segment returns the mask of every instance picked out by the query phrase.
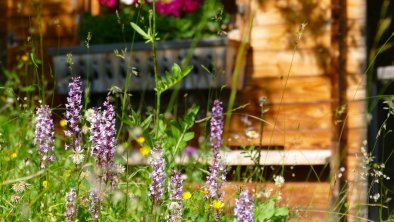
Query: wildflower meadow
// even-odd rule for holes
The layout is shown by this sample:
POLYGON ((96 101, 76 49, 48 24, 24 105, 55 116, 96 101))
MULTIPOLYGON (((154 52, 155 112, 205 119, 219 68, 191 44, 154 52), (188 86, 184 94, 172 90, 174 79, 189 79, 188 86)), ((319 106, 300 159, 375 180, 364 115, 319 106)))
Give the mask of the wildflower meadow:
MULTIPOLYGON (((39 47, 33 49, 20 58, 16 69, 4 69, 5 76, 0 85, 0 221, 133 221, 150 222, 167 221, 174 222, 187 221, 208 222, 212 221, 259 222, 308 221, 308 213, 323 213, 328 221, 370 221, 362 213, 356 215, 346 208, 350 203, 341 199, 342 186, 338 185, 347 168, 343 167, 337 172, 324 176, 328 163, 320 172, 311 165, 309 170, 302 169, 296 172, 303 178, 316 176, 315 183, 327 180, 331 188, 339 186, 335 193, 330 193, 330 197, 337 196, 329 208, 320 211, 311 207, 290 205, 284 190, 293 190, 287 186, 287 179, 296 180, 294 167, 278 163, 276 167, 260 165, 264 124, 270 124, 266 119, 268 98, 262 96, 258 102, 261 116, 253 116, 242 112, 243 106, 236 106, 237 78, 232 79, 233 86, 209 87, 203 95, 204 104, 187 102, 188 90, 183 91, 178 102, 172 102, 178 95, 181 83, 198 69, 207 71, 214 79, 219 77, 208 67, 198 64, 193 56, 178 59, 179 63, 165 64, 166 60, 158 60, 157 47, 158 42, 171 38, 171 31, 163 34, 165 29, 171 29, 175 37, 197 38, 203 35, 186 32, 193 27, 206 33, 207 37, 226 35, 227 27, 223 24, 232 19, 224 14, 222 3, 205 0, 141 1, 134 0, 126 3, 138 9, 130 14, 115 13, 114 20, 86 16, 81 22, 80 36, 83 40, 83 47, 88 51, 93 43, 105 43, 106 30, 101 30, 103 37, 96 37, 88 31, 95 19, 102 19, 104 24, 114 26, 127 17, 128 22, 123 25, 116 39, 131 39, 131 45, 136 41, 143 41, 150 47, 152 70, 152 81, 154 86, 145 98, 145 92, 128 91, 129 85, 143 74, 131 63, 126 70, 126 80, 119 85, 113 84, 104 92, 92 93, 94 77, 73 68, 74 61, 72 53, 67 54, 67 61, 63 64, 68 73, 64 95, 58 95, 56 73, 45 74, 51 70, 49 63, 38 56, 39 47), (241 151, 235 159, 246 158, 254 163, 247 166, 230 165, 226 152, 232 150, 228 144, 229 138, 230 118, 232 114, 242 116, 241 120, 248 126, 245 134, 248 139, 260 139, 260 145, 240 144, 241 151), (260 123, 260 131, 250 127, 250 118, 260 123), (209 15, 196 15, 188 14, 205 10, 209 15), (162 63, 167 65, 164 73, 160 73, 162 63), (168 23, 163 16, 171 16, 168 23)), ((385 162, 377 162, 374 156, 369 152, 365 141, 360 153, 355 154, 362 167, 360 172, 351 172, 362 176, 368 187, 365 195, 369 202, 356 205, 361 213, 367 206, 374 206, 382 213, 390 199, 391 188, 382 186, 383 182, 392 180, 384 171, 385 162)), ((113 0, 98 0, 108 14, 114 10, 118 1, 113 0)), ((297 46, 308 26, 306 22, 299 25, 294 51, 298 50, 297 46)), ((241 60, 247 47, 242 43, 233 60, 241 60)), ((391 100, 387 100, 388 120, 394 113, 394 106, 391 100)), ((390 130, 385 125, 380 128, 380 135, 388 135, 390 130)), ((121 60, 127 60, 126 52, 114 52, 121 60)), ((241 68, 241 62, 235 62, 233 77, 241 68)), ((312 193, 307 188, 299 192, 312 193)), ((389 213, 387 222, 394 217, 389 213)))

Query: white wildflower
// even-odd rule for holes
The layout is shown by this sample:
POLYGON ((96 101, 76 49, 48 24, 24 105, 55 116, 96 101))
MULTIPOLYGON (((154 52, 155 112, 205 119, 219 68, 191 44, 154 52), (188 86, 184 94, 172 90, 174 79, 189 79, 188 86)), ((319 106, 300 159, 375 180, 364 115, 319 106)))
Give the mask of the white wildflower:
POLYGON ((277 175, 279 176, 275 176, 274 174, 274 181, 276 186, 278 187, 282 187, 285 181, 283 176, 277 175))
POLYGON ((376 202, 379 200, 380 196, 380 195, 381 194, 377 193, 373 195, 370 195, 370 199, 372 199, 376 202))
POLYGON ((77 165, 81 163, 82 163, 82 162, 84 158, 83 150, 79 147, 77 147, 74 151, 74 153, 72 157, 73 159, 73 163, 77 164, 77 165))
POLYGON ((29 185, 26 182, 22 181, 21 182, 13 184, 12 189, 14 192, 19 193, 23 192, 26 188, 29 185))
POLYGON ((270 198, 271 195, 273 190, 272 188, 266 188, 268 189, 264 189, 263 196, 266 198, 270 198))

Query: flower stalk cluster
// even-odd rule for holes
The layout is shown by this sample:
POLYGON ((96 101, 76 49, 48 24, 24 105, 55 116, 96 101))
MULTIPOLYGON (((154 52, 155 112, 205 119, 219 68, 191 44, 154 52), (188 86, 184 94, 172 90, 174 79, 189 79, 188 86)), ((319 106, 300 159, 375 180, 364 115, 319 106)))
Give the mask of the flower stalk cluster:
POLYGON ((89 209, 91 213, 94 220, 97 220, 99 218, 100 204, 98 193, 98 191, 96 190, 94 190, 89 193, 90 206, 89 209))
POLYGON ((164 194, 164 185, 166 176, 165 169, 165 161, 163 157, 163 152, 160 148, 159 146, 158 146, 153 149, 151 154, 152 156, 151 164, 153 168, 153 170, 150 175, 151 179, 151 184, 149 188, 149 195, 152 199, 155 205, 156 204, 162 199, 162 198, 164 194))
POLYGON ((69 222, 73 221, 73 216, 74 218, 77 214, 76 201, 76 197, 77 197, 75 189, 72 188, 67 194, 66 192, 66 202, 65 204, 66 208, 65 217, 67 222, 69 222))
POLYGON ((226 180, 225 170, 220 153, 220 149, 222 145, 223 141, 222 137, 223 133, 223 109, 222 104, 219 100, 215 100, 212 109, 212 115, 210 123, 211 132, 210 135, 210 144, 213 150, 213 159, 209 168, 209 175, 207 176, 206 187, 208 191, 207 197, 220 200, 223 198, 223 194, 220 191, 224 181, 226 180))
POLYGON ((40 167, 42 169, 46 168, 48 162, 55 160, 55 157, 52 153, 54 152, 54 125, 49 106, 48 105, 42 106, 37 109, 36 114, 37 115, 36 119, 36 123, 34 143, 36 145, 39 147, 40 167))
POLYGON ((234 222, 254 222, 254 202, 253 197, 250 196, 246 190, 245 190, 240 193, 238 198, 235 200, 234 217, 234 222))
POLYGON ((73 77, 71 82, 69 84, 69 91, 67 99, 66 110, 66 125, 68 126, 68 130, 65 130, 64 132, 66 136, 71 138, 73 144, 66 144, 65 147, 67 149, 72 146, 74 156, 73 160, 75 164, 80 164, 84 157, 82 153, 83 152, 82 147, 82 130, 80 126, 81 120, 82 98, 82 85, 80 77, 73 77))
POLYGON ((118 174, 114 159, 115 159, 116 147, 116 130, 115 126, 116 122, 116 118, 114 108, 108 97, 104 103, 104 109, 101 113, 101 109, 94 109, 90 118, 90 140, 92 143, 91 155, 96 158, 96 162, 99 167, 104 170, 103 178, 105 182, 110 182, 113 189, 117 186, 117 174, 118 174))
POLYGON ((183 194, 183 180, 179 171, 174 170, 172 174, 168 189, 169 189, 169 201, 168 205, 169 213, 167 216, 167 221, 175 222, 182 221, 182 212, 184 203, 182 198, 183 194))

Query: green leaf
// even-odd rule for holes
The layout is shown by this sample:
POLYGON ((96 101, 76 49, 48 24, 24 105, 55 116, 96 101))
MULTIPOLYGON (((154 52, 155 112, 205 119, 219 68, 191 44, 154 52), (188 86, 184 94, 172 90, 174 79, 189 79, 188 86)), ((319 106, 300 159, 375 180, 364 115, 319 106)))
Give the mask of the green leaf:
POLYGON ((22 87, 21 90, 23 92, 30 92, 34 91, 36 87, 34 86, 36 85, 30 85, 28 86, 22 87))
POLYGON ((150 125, 153 119, 153 115, 152 114, 150 115, 142 122, 140 126, 141 126, 141 128, 145 130, 148 129, 148 128, 150 125))
POLYGON ((194 138, 195 134, 194 132, 187 132, 186 134, 185 132, 184 139, 183 140, 187 142, 188 141, 189 141, 194 138))
POLYGON ((155 90, 160 94, 172 87, 182 80, 186 75, 190 73, 190 72, 193 68, 193 66, 190 66, 186 67, 183 71, 181 68, 178 64, 174 63, 171 70, 172 70, 172 73, 166 72, 166 75, 159 78, 156 84, 156 88, 155 90))
POLYGON ((282 208, 277 208, 275 211, 275 216, 278 217, 285 217, 289 215, 289 209, 286 207, 280 207, 282 208))
POLYGON ((149 34, 148 34, 144 31, 135 23, 132 22, 130 23, 133 29, 138 33, 145 39, 150 40, 151 38, 149 34))
POLYGON ((172 71, 173 75, 177 75, 176 76, 181 74, 182 71, 181 68, 178 64, 174 63, 172 67, 172 71))
POLYGON ((35 67, 36 68, 38 68, 38 64, 41 64, 41 61, 37 59, 35 53, 33 52, 31 53, 30 54, 31 60, 33 64, 35 67))
POLYGON ((269 201, 262 203, 264 204, 258 205, 255 209, 256 221, 258 222, 262 222, 266 221, 270 219, 274 216, 275 212, 275 204, 274 200, 267 200, 269 201))

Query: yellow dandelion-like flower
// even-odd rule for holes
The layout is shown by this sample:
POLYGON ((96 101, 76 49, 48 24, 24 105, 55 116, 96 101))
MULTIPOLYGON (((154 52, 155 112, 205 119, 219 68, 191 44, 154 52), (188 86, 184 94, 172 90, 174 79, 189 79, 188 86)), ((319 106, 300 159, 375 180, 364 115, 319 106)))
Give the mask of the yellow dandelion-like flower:
POLYGON ((66 121, 67 120, 63 119, 59 121, 59 125, 62 127, 65 127, 66 125, 66 121))
POLYGON ((188 191, 187 191, 183 193, 183 199, 186 200, 190 199, 192 196, 192 194, 188 191))
POLYGON ((213 199, 212 206, 214 209, 220 209, 224 207, 224 203, 222 201, 215 199, 214 201, 213 199))
POLYGON ((139 151, 141 155, 145 157, 149 155, 150 151, 150 148, 146 146, 144 146, 140 148, 139 151))
POLYGON ((209 191, 205 189, 201 189, 200 192, 205 195, 206 195, 210 192, 209 191))
POLYGON ((136 141, 141 145, 146 141, 144 137, 143 136, 139 136, 141 137, 138 137, 136 141))
POLYGON ((29 58, 26 54, 22 56, 21 59, 23 62, 27 62, 29 58))
POLYGON ((46 180, 42 182, 42 185, 44 189, 47 189, 48 187, 48 180, 47 182, 46 180))
POLYGON ((14 159, 17 158, 17 153, 13 152, 10 157, 12 158, 10 159, 14 159))

